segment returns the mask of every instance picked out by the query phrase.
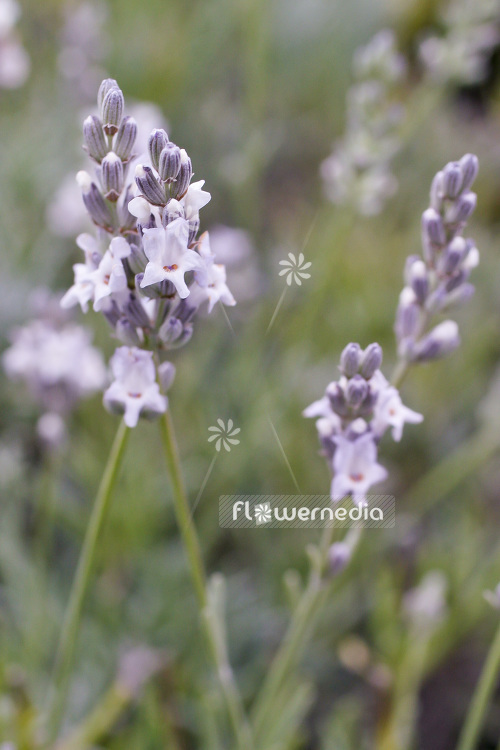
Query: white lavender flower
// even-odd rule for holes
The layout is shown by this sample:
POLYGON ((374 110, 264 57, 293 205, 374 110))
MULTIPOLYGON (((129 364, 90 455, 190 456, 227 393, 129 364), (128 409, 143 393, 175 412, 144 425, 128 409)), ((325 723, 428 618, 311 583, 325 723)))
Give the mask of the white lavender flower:
POLYGON ((212 252, 210 242, 209 233, 205 232, 200 238, 198 250, 201 261, 201 266, 195 272, 194 276, 197 287, 192 287, 192 296, 200 300, 200 306, 206 299, 208 302, 208 312, 210 313, 217 302, 220 301, 227 306, 234 306, 236 302, 226 283, 226 270, 224 265, 215 263, 215 256, 212 252))
POLYGON ((334 503, 349 495, 357 505, 366 505, 369 489, 387 477, 387 471, 377 461, 378 443, 387 430, 391 430, 393 439, 401 440, 404 423, 417 423, 422 421, 422 416, 403 405, 397 389, 390 385, 380 370, 382 359, 382 350, 378 344, 372 344, 363 351, 357 342, 346 345, 341 355, 340 364, 341 377, 327 386, 324 397, 304 410, 303 416, 317 418, 316 426, 323 451, 332 472, 331 497, 334 503))
POLYGON ((88 330, 72 322, 61 322, 48 317, 35 320, 12 332, 12 345, 3 354, 3 366, 9 378, 24 382, 35 399, 45 411, 60 413, 66 413, 81 399, 89 396, 104 387, 106 376, 102 355, 91 344, 91 336, 88 330))
POLYGON ((420 45, 420 56, 426 67, 430 76, 441 83, 454 83, 459 85, 480 83, 486 77, 489 63, 494 49, 500 43, 500 0, 476 0, 472 3, 468 0, 451 0, 442 16, 443 36, 428 36, 420 45))
POLYGON ((104 403, 107 409, 113 413, 123 414, 125 423, 129 427, 136 427, 140 416, 154 417, 166 411, 167 405, 167 398, 160 394, 159 386, 156 380, 156 375, 152 352, 146 351, 133 347, 120 347, 115 352, 110 362, 114 380, 104 394, 104 403))
POLYGON ((201 267, 201 259, 198 253, 188 248, 189 225, 186 219, 178 218, 164 227, 145 229, 143 239, 143 248, 148 261, 140 286, 142 288, 168 280, 175 288, 181 299, 189 297, 189 290, 185 281, 185 273, 201 267))
POLYGON ((361 214, 370 215, 380 213, 387 199, 396 191, 397 182, 390 170, 390 161, 400 146, 398 132, 403 116, 403 108, 397 103, 396 92, 406 70, 404 58, 397 52, 394 34, 388 30, 383 30, 376 35, 367 46, 357 51, 354 60, 355 83, 349 91, 346 132, 336 145, 332 153, 320 166, 327 198, 336 204, 350 205, 361 214))
POLYGON ((399 355, 405 362, 424 362, 445 356, 457 348, 460 342, 458 327, 454 321, 446 320, 431 329, 431 322, 436 314, 446 312, 469 299, 475 290, 469 282, 471 272, 479 263, 479 253, 473 241, 462 236, 466 223, 476 204, 476 195, 470 189, 478 171, 478 160, 474 155, 466 154, 460 161, 448 163, 434 178, 431 189, 431 206, 422 214, 422 235, 423 257, 412 255, 407 259, 405 271, 405 286, 401 294, 397 311, 395 329, 399 355))
POLYGON ((340 501, 347 496, 351 496, 354 503, 358 505, 365 505, 368 492, 371 487, 381 482, 387 478, 387 470, 377 463, 377 448, 373 434, 368 432, 350 439, 340 435, 333 438, 336 447, 333 460, 333 477, 331 487, 331 497, 334 502, 340 501))

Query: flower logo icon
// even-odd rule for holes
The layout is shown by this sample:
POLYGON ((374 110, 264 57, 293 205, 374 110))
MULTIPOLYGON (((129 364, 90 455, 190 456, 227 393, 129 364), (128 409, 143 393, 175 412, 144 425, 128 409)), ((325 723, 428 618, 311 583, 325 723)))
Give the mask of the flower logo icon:
POLYGON ((263 503, 256 506, 254 510, 254 514, 255 518, 257 524, 262 524, 267 523, 271 521, 272 517, 271 505, 268 503, 263 503))
POLYGON ((293 281, 300 287, 302 283, 301 279, 309 279, 311 275, 310 273, 306 273, 306 270, 310 268, 312 264, 311 262, 304 263, 305 259, 304 255, 301 251, 297 260, 294 254, 290 252, 288 255, 289 260, 282 260, 278 262, 283 267, 278 274, 281 276, 285 275, 287 284, 291 286, 293 281))
POLYGON ((232 419, 228 419, 227 426, 220 417, 217 421, 217 426, 209 426, 208 431, 212 433, 208 438, 208 442, 216 441, 215 446, 217 451, 220 452, 223 446, 228 453, 231 449, 231 446, 240 444, 240 440, 235 438, 235 435, 240 434, 240 428, 233 428, 234 424, 232 419))

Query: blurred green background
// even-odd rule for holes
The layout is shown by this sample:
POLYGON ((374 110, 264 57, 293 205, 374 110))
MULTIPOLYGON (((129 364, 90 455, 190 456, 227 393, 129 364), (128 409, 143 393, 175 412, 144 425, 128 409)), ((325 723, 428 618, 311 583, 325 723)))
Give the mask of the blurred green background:
MULTIPOLYGON (((92 85, 100 71, 117 79, 128 103, 151 101, 165 114, 169 136, 190 154, 197 179, 204 179, 213 199, 202 214, 202 230, 222 224, 247 230, 254 246, 253 275, 242 285, 243 301, 228 313, 234 334, 219 309, 197 323, 192 342, 172 356, 178 371, 170 396, 190 498, 194 501, 215 453, 207 427, 230 417, 240 429, 241 444, 218 456, 194 516, 209 571, 222 571, 228 578, 228 626, 232 661, 246 701, 251 702, 284 630, 289 613, 282 575, 290 568, 306 572, 306 544, 317 540, 317 530, 220 530, 218 523, 219 494, 294 494, 295 487, 270 424, 272 420, 302 493, 328 493, 329 475, 318 449, 314 425, 300 414, 335 376, 339 353, 348 341, 383 344, 386 374, 396 359, 392 328, 406 255, 420 250, 420 213, 427 207, 431 176, 448 161, 470 150, 479 155, 478 208, 469 228, 481 252, 474 301, 458 314, 464 345, 448 360, 414 370, 403 387, 404 402, 426 416, 423 425, 408 428, 401 444, 383 444, 380 461, 391 471, 383 490, 396 495, 396 529, 368 531, 342 585, 328 604, 302 670, 315 687, 312 705, 289 747, 314 749, 389 748, 380 737, 394 710, 393 688, 412 648, 401 606, 402 596, 430 570, 441 569, 448 580, 447 611, 433 638, 415 689, 420 695, 416 746, 430 750, 452 749, 497 618, 481 594, 500 580, 498 529, 500 518, 499 467, 495 443, 500 441, 500 401, 493 396, 480 414, 477 407, 493 384, 500 355, 500 268, 497 233, 500 210, 500 83, 495 56, 486 83, 465 89, 447 87, 424 114, 411 105, 420 77, 414 47, 423 29, 437 22, 439 4, 420 0, 403 3, 362 0, 154 0, 148 3, 125 0, 90 5, 101 19, 102 36, 90 33, 89 71, 82 64, 73 80, 61 72, 61 49, 68 44, 68 20, 80 4, 24 0, 18 30, 33 65, 28 81, 18 91, 0 91, 0 316, 3 346, 13 325, 30 319, 29 294, 34 287, 67 288, 79 253, 73 238, 55 235, 46 216, 62 180, 86 164, 81 148, 81 120, 93 108, 92 85), (384 26, 392 26, 412 64, 406 96, 415 127, 393 165, 401 187, 382 215, 358 219, 324 201, 318 168, 343 130, 353 51, 384 26), (312 264, 310 281, 289 289, 268 335, 267 328, 285 286, 277 261, 301 249, 312 264), (363 653, 362 666, 347 655, 363 653)), ((206 721, 218 707, 204 657, 195 604, 174 518, 156 424, 141 423, 134 431, 101 546, 93 586, 87 602, 67 720, 81 720, 113 679, 121 650, 133 642, 167 650, 167 665, 99 745, 111 748, 206 748, 206 721)), ((0 727, 4 738, 27 748, 32 706, 42 707, 62 616, 93 497, 118 420, 103 410, 99 396, 82 404, 71 420, 69 444, 58 463, 53 489, 57 498, 48 573, 36 561, 37 511, 47 480, 47 463, 34 435, 38 407, 2 374, 0 396, 0 639, 0 727)), ((100 316, 78 314, 109 358, 115 346, 100 316)), ((500 692, 483 731, 482 750, 495 747, 500 728, 500 692)))

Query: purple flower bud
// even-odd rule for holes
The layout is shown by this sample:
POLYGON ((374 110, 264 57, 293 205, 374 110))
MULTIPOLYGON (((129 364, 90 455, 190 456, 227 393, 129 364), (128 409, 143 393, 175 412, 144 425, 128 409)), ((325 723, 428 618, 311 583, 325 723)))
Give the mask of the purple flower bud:
POLYGON ((466 154, 458 161, 462 171, 462 191, 464 192, 468 191, 477 177, 479 166, 478 158, 472 154, 466 154))
POLYGON ((411 288, 414 292, 417 299, 420 304, 424 303, 429 292, 429 281, 426 264, 421 260, 417 260, 412 265, 408 274, 411 288))
POLYGON ((448 210, 446 214, 446 221, 453 224, 459 224, 466 221, 476 208, 477 198, 476 194, 472 192, 467 192, 469 193, 462 194, 448 210))
POLYGON ((119 225, 122 230, 131 230, 136 228, 137 224, 137 218, 131 214, 127 206, 134 197, 132 192, 131 185, 127 185, 125 193, 122 193, 122 199, 117 204, 117 210, 119 225))
POLYGON ((181 165, 175 182, 171 184, 170 192, 172 198, 181 199, 186 192, 189 186, 193 174, 191 160, 184 149, 180 149, 181 159, 181 165))
POLYGON ((115 302, 113 301, 110 308, 105 309, 103 312, 105 318, 112 329, 115 329, 118 322, 121 317, 121 314, 115 302))
MULTIPOLYGON (((143 274, 146 267, 148 261, 141 247, 135 244, 136 243, 131 243, 131 253, 126 260, 127 263, 132 273, 136 275, 143 274)), ((145 290, 141 290, 142 293, 145 290)))
POLYGON ((84 120, 83 127, 83 134, 85 142, 85 146, 90 156, 100 163, 108 152, 108 148, 106 142, 104 134, 102 122, 97 116, 91 115, 84 120))
POLYGON ((193 317, 196 312, 196 307, 189 301, 189 297, 185 299, 181 299, 175 310, 173 314, 175 318, 179 319, 181 322, 186 323, 190 321, 193 317))
POLYGON ((328 565, 330 573, 335 576, 342 572, 346 567, 350 561, 352 553, 349 545, 344 542, 336 542, 330 548, 328 554, 328 565))
POLYGON ((127 161, 131 155, 137 134, 137 124, 134 118, 130 116, 123 117, 123 119, 115 138, 113 147, 115 152, 120 158, 123 161, 127 161))
POLYGON ((104 199, 97 186, 86 172, 79 172, 77 175, 77 181, 82 190, 82 197, 86 208, 92 220, 98 225, 107 228, 111 227, 113 223, 109 209, 104 199))
POLYGON ((443 308, 446 309, 455 306, 459 306, 469 301, 472 297, 474 295, 475 289, 473 285, 469 283, 464 283, 447 295, 443 308))
MULTIPOLYGON (((144 275, 143 273, 138 273, 135 278, 135 283, 136 289, 140 295, 142 295, 151 299, 166 299, 173 298, 175 295, 176 289, 170 280, 165 280, 143 287, 139 286, 142 282, 144 275)), ((164 316, 165 318, 169 310, 168 305, 164 311, 164 316)))
POLYGON ((452 292, 458 288, 467 280, 469 276, 469 272, 465 269, 461 269, 450 278, 446 282, 445 286, 445 290, 448 294, 452 292))
POLYGON ((140 346, 140 340, 136 329, 127 318, 120 318, 116 324, 115 331, 116 336, 120 341, 128 346, 140 346))
POLYGON ((124 308, 127 317, 132 325, 138 328, 151 328, 151 322, 140 300, 136 298, 134 294, 131 293, 129 301, 124 308))
POLYGON ((120 89, 116 87, 117 88, 111 88, 106 94, 103 101, 101 112, 104 125, 104 132, 108 135, 113 135, 117 132, 122 119, 124 104, 124 99, 123 94, 120 89))
POLYGON ((360 345, 357 343, 349 343, 344 349, 341 355, 340 362, 340 370, 345 377, 352 378, 357 373, 358 373, 361 361, 362 351, 360 345))
POLYGON ((432 183, 430 193, 430 202, 431 206, 435 211, 440 212, 442 208, 443 204, 444 193, 443 180, 443 172, 439 171, 435 176, 432 183))
POLYGON ((405 263, 404 276, 405 281, 407 286, 411 286, 411 281, 412 277, 411 270, 414 263, 421 261, 421 256, 415 254, 411 254, 413 255, 408 256, 405 263))
POLYGON ((444 357, 456 349, 460 343, 460 339, 457 325, 455 321, 447 320, 437 326, 428 334, 415 345, 413 352, 413 360, 421 362, 428 361, 444 357))
POLYGON ((176 369, 173 363, 167 361, 160 364, 158 368, 158 375, 162 391, 165 392, 169 390, 173 383, 175 378, 176 369))
POLYGON ((421 313, 419 306, 416 301, 415 293, 409 287, 405 287, 401 293, 396 315, 396 321, 395 330, 398 341, 404 339, 413 337, 417 331, 420 319, 421 313))
POLYGON ((369 386, 367 394, 357 411, 357 412, 360 417, 367 418, 371 416, 375 405, 377 401, 378 397, 378 392, 373 390, 369 386))
POLYGON ((167 202, 164 188, 155 177, 151 168, 145 165, 137 165, 135 173, 135 177, 136 183, 145 199, 152 205, 165 206, 167 202))
POLYGON ((168 143, 162 151, 159 158, 158 171, 160 178, 164 181, 172 182, 178 176, 181 166, 181 152, 178 146, 173 143, 168 143))
POLYGON ((367 395, 368 391, 368 385, 365 379, 360 374, 356 374, 348 382, 346 390, 346 397, 348 405, 354 409, 360 406, 367 395))
POLYGON ((113 152, 109 152, 102 161, 101 168, 102 183, 105 191, 105 195, 107 199, 113 202, 117 201, 123 188, 124 177, 123 166, 122 162, 119 156, 113 152))
POLYGON ((344 417, 348 415, 348 409, 343 390, 338 383, 334 382, 328 385, 326 389, 326 394, 329 398, 332 409, 340 416, 344 417))
POLYGON ((444 251, 441 264, 443 272, 448 275, 453 273, 459 266, 467 254, 468 250, 467 244, 463 237, 457 235, 444 251))
POLYGON ((150 134, 148 142, 148 148, 151 160, 152 163, 155 169, 158 169, 160 155, 162 151, 167 145, 169 142, 168 135, 164 129, 155 129, 150 134))
POLYGON ((446 243, 446 234, 442 218, 434 209, 430 208, 423 212, 422 219, 422 227, 423 233, 433 245, 442 246, 446 243))
POLYGON ((119 89, 118 83, 115 79, 110 78, 104 79, 101 83, 98 91, 97 102, 99 110, 101 110, 103 105, 104 100, 108 92, 112 89, 119 89))
POLYGON ((181 321, 174 317, 169 317, 162 325, 159 331, 159 336, 164 343, 169 344, 176 342, 181 336, 183 332, 183 325, 181 321))
POLYGON ((175 343, 175 348, 183 346, 189 342, 192 336, 193 332, 193 324, 185 324, 182 333, 178 340, 175 343))
POLYGON ((361 358, 360 370, 361 376, 368 380, 372 377, 376 370, 380 368, 383 356, 382 349, 378 343, 371 343, 364 351, 361 358))
POLYGON ((443 308, 446 303, 447 296, 447 292, 444 285, 440 284, 428 297, 426 301, 425 308, 429 314, 433 314, 439 312, 443 308))
POLYGON ((443 171, 443 188, 445 195, 449 198, 456 198, 462 188, 463 178, 462 168, 458 162, 450 162, 445 167, 443 171))

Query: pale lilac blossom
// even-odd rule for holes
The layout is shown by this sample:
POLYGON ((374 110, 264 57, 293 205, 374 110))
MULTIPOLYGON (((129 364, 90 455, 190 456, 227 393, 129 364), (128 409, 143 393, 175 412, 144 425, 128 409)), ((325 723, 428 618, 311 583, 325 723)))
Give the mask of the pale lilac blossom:
POLYGON ((74 323, 41 318, 33 321, 22 327, 15 329, 12 333, 12 345, 3 354, 3 365, 7 374, 11 379, 24 382, 35 400, 46 410, 60 413, 64 413, 71 409, 80 399, 88 397, 103 387, 105 382, 105 369, 101 354, 91 344, 91 336, 89 331, 74 323))
POLYGON ((199 254, 189 249, 187 244, 189 232, 188 222, 184 219, 179 218, 168 224, 166 228, 157 228, 145 229, 143 242, 145 254, 149 261, 146 267, 141 284, 141 288, 167 280, 173 284, 181 299, 189 297, 189 290, 185 281, 185 274, 201 266, 201 260, 199 254))
POLYGON ((377 447, 373 435, 368 432, 354 440, 350 440, 341 435, 334 437, 336 447, 333 464, 333 470, 334 474, 331 487, 331 497, 334 502, 340 501, 347 496, 351 496, 354 503, 361 506, 367 504, 366 497, 371 487, 385 480, 387 476, 387 470, 377 463, 377 447))
POLYGON ((156 416, 166 411, 167 405, 167 398, 161 394, 156 378, 153 353, 132 347, 120 347, 115 352, 110 362, 114 380, 104 394, 104 403, 107 409, 115 413, 122 413, 126 425, 132 428, 136 426, 140 416, 156 416))

